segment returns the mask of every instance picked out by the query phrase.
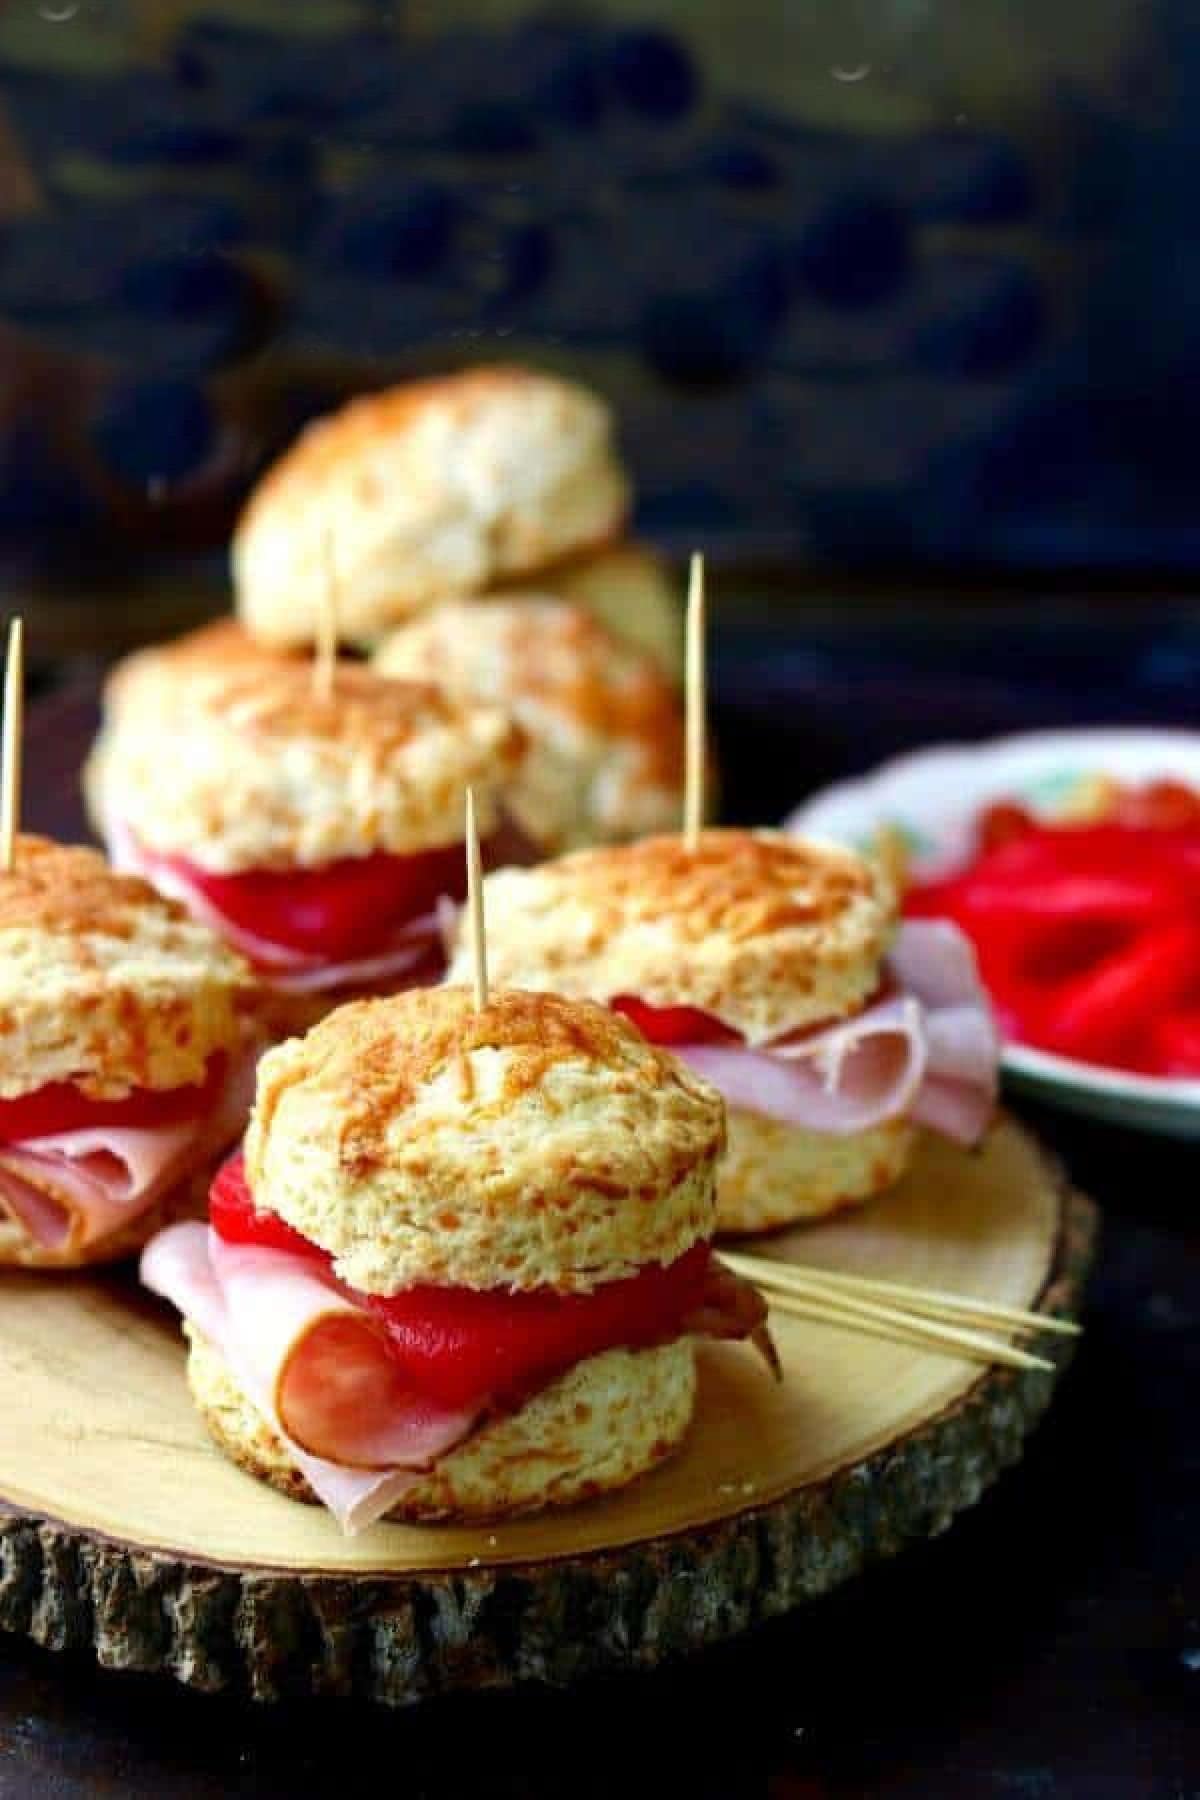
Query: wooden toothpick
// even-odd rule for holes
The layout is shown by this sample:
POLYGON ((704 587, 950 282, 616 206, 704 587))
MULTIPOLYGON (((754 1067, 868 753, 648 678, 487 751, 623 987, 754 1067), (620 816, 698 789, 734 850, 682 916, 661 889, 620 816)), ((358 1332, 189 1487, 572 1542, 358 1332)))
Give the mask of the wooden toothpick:
POLYGON ((686 739, 684 833, 686 846, 690 852, 697 848, 704 817, 706 748, 706 676, 704 566, 703 556, 695 551, 690 558, 686 639, 686 739))
POLYGON ((804 1297, 828 1298, 847 1297, 858 1300, 878 1300, 924 1318, 942 1322, 1026 1334, 1080 1335, 1078 1323, 1053 1315, 991 1301, 982 1297, 951 1293, 944 1290, 860 1276, 851 1272, 742 1253, 722 1252, 723 1259, 731 1269, 768 1291, 776 1290, 804 1297))
POLYGON ((483 1010, 488 1004, 489 992, 482 870, 474 790, 468 787, 466 799, 466 840, 469 914, 470 912, 474 979, 474 1001, 476 1010, 483 1010))
POLYGON ((337 575, 334 558, 332 534, 326 533, 323 542, 324 581, 320 585, 316 640, 313 669, 313 690, 318 698, 327 700, 332 696, 338 649, 337 575))
POLYGON ((22 777, 23 717, 24 686, 23 673, 23 619, 19 616, 11 621, 9 631, 4 696, 2 756, 0 754, 0 868, 9 873, 14 867, 16 839, 19 827, 22 777))

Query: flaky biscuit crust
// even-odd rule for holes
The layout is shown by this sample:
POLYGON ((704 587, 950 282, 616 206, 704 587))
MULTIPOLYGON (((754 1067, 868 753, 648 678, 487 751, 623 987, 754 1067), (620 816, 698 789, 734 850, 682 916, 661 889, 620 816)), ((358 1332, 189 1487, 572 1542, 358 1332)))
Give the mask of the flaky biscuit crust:
POLYGON ((814 1132, 741 1109, 728 1109, 729 1147, 718 1180, 718 1233, 728 1236, 765 1232, 821 1218, 844 1207, 865 1202, 895 1185, 908 1166, 917 1132, 906 1120, 893 1120, 846 1137, 814 1132))
POLYGON ((220 687, 233 672, 270 672, 293 658, 257 643, 236 619, 224 616, 171 640, 146 646, 116 661, 103 684, 103 722, 81 772, 81 785, 89 821, 100 838, 108 836, 107 812, 110 783, 108 764, 112 744, 117 736, 117 721, 145 712, 143 728, 162 754, 165 735, 174 736, 184 709, 196 704, 198 695, 211 683, 220 687))
POLYGON ((110 670, 103 685, 103 702, 106 712, 116 713, 125 705, 136 705, 142 697, 150 705, 157 703, 159 683, 172 678, 198 685, 214 678, 220 682, 233 669, 260 671, 273 669, 280 664, 305 660, 302 652, 291 654, 272 650, 251 637, 237 618, 224 615, 177 637, 145 646, 118 660, 110 670))
MULTIPOLYGON (((689 1005, 712 1015, 755 1044, 857 1011, 879 984, 879 967, 896 925, 896 899, 881 869, 846 849, 766 831, 708 830, 691 851, 680 837, 658 837, 630 845, 582 851, 532 869, 499 871, 486 880, 489 955, 495 979, 504 984, 608 1001, 619 995, 637 996, 656 1006, 689 1005)), ((448 979, 465 980, 467 946, 460 940, 448 979)))
POLYGON ((161 661, 153 685, 143 678, 106 727, 89 779, 91 809, 108 825, 118 820, 150 851, 184 856, 209 871, 309 867, 379 851, 402 854, 461 842, 466 788, 475 786, 482 833, 498 825, 497 796, 524 756, 524 738, 500 710, 454 700, 432 685, 393 681, 359 665, 339 664, 327 695, 316 689, 308 663, 279 659, 256 667, 236 660, 197 679, 191 662, 161 661))
POLYGON ((510 712, 526 734, 530 747, 509 791, 510 807, 526 831, 550 853, 597 842, 621 841, 672 827, 680 817, 683 771, 683 715, 675 687, 654 661, 619 641, 584 608, 532 592, 499 600, 461 600, 440 606, 395 631, 378 650, 374 666, 385 674, 441 683, 465 699, 498 704, 510 712))
POLYGON ((0 1097, 9 1098, 53 1082, 72 1081, 93 1097, 122 1095, 131 1088, 168 1088, 201 1081, 213 1054, 240 1050, 246 1021, 258 1005, 258 986, 247 964, 206 928, 137 877, 115 874, 97 851, 24 835, 18 839, 14 870, 0 875, 0 1097))
MULTIPOLYGON (((641 1351, 613 1350, 578 1364, 516 1411, 486 1424, 419 1478, 387 1516, 396 1521, 496 1520, 592 1498, 625 1486, 675 1452, 686 1434, 694 1409, 696 1389, 695 1353, 689 1338, 641 1351)), ((219 1448, 240 1468, 292 1498, 316 1504, 316 1498, 277 1435, 241 1392, 218 1352, 192 1326, 184 1326, 189 1340, 188 1383, 205 1425, 219 1448)))
POLYGON ((610 410, 597 396, 575 384, 522 368, 485 367, 359 397, 337 413, 308 427, 255 488, 232 540, 237 611, 253 635, 275 646, 312 642, 333 556, 342 634, 367 639, 444 596, 482 590, 502 577, 529 571, 612 537, 620 530, 628 505, 628 485, 612 451, 610 410))
POLYGON ((307 1034, 269 1051, 259 1066, 258 1096, 246 1140, 246 1171, 256 1200, 333 1255, 338 1274, 360 1291, 388 1294, 421 1281, 468 1287, 583 1291, 632 1274, 649 1262, 668 1263, 713 1232, 716 1161, 724 1147, 724 1105, 716 1092, 606 1009, 553 996, 494 991, 488 1008, 476 1013, 469 989, 443 987, 343 1007, 307 1034))

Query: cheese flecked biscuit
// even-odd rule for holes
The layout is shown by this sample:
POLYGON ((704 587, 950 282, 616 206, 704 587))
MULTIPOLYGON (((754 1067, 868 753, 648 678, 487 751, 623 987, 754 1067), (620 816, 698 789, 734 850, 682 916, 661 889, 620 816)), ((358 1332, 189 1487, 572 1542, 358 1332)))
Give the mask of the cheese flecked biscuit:
POLYGON ((626 840, 672 827, 682 813, 683 717, 675 687, 654 662, 617 639, 582 608, 532 592, 497 600, 448 602, 400 628, 382 643, 373 661, 380 673, 439 683, 464 699, 498 705, 509 711, 527 736, 528 749, 509 790, 510 808, 528 834, 550 853, 590 843, 626 840))
POLYGON ((598 395, 556 377, 517 367, 483 367, 355 398, 342 410, 309 426, 255 488, 233 536, 233 566, 237 611, 251 633, 265 643, 286 646, 313 642, 333 562, 341 632, 349 639, 369 639, 444 596, 478 591, 601 543, 619 534, 629 503, 629 487, 613 450, 611 414, 598 395))
POLYGON ((582 1292, 632 1275, 649 1263, 670 1263, 715 1229, 715 1168, 725 1142, 725 1110, 719 1094, 604 1008, 548 995, 495 991, 481 1012, 466 988, 442 987, 344 1006, 308 1033, 268 1051, 259 1066, 258 1094, 246 1140, 246 1169, 255 1200, 332 1255, 337 1273, 357 1290, 388 1295, 414 1283, 582 1292))

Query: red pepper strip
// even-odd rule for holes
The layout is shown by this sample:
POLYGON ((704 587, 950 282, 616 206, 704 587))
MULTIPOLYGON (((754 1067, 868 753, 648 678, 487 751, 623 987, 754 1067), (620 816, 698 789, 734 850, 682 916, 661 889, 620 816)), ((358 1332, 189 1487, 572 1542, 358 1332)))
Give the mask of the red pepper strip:
POLYGON ((1186 923, 1143 935, 1127 948, 1107 958, 1094 970, 1061 986, 1045 1014, 1041 1041, 1053 1051, 1091 1061, 1105 1062, 1137 1060, 1139 1038, 1153 1027, 1157 1016, 1176 1007, 1200 979, 1200 926, 1186 923))
POLYGON ((338 860, 314 869, 250 870, 224 875, 202 869, 184 857, 164 857, 160 860, 174 868, 234 924, 280 946, 329 959, 366 953, 400 925, 429 911, 443 893, 459 900, 465 890, 465 866, 461 844, 407 855, 380 853, 338 860))
POLYGON ((211 1185, 209 1197, 209 1219, 214 1229, 225 1242, 281 1250, 316 1262, 329 1269, 332 1261, 328 1253, 309 1241, 273 1213, 257 1210, 245 1175, 244 1154, 239 1148, 223 1164, 211 1185))
POLYGON ((610 1003, 611 1009, 627 1017, 649 1041, 662 1046, 739 1041, 739 1034, 727 1027, 718 1019, 698 1009, 686 1005, 662 1007, 654 1006, 635 996, 615 996, 610 1003))
POLYGON ((1186 1011, 1169 1013, 1155 1021, 1149 1033, 1148 1054, 1149 1072, 1175 1078, 1200 1078, 1200 1004, 1186 1011))
POLYGON ((165 1089, 135 1088, 119 1099, 90 1098, 71 1082, 52 1082, 25 1094, 0 1101, 0 1142, 9 1143, 76 1130, 108 1126, 150 1128, 204 1116, 211 1110, 226 1072, 226 1057, 220 1053, 209 1059, 204 1082, 165 1089))
POLYGON ((984 875, 967 877, 955 884, 948 897, 957 917, 986 926, 991 919, 1018 921, 1023 925, 1054 915, 1061 919, 1103 918, 1138 923, 1187 911, 1188 896, 1185 884, 1150 871, 1144 874, 1110 875, 1087 873, 1065 873, 1029 886, 984 875))
POLYGON ((698 1306, 706 1287, 711 1255, 709 1244, 703 1242, 667 1266, 645 1265, 631 1277, 606 1283, 585 1294, 561 1294, 545 1288, 520 1292, 418 1286, 389 1297, 361 1296, 386 1323, 395 1359, 420 1391, 455 1409, 489 1397, 513 1404, 580 1361, 619 1346, 637 1349, 678 1336, 684 1317, 698 1306))

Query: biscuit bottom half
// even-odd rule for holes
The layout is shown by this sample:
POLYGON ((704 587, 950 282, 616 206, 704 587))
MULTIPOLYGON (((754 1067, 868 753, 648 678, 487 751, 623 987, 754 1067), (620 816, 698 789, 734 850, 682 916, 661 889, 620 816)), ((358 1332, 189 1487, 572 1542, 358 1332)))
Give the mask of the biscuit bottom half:
MULTIPOLYGON (((686 1338, 650 1350, 612 1350, 579 1363, 515 1412, 488 1423, 417 1479, 387 1516, 394 1520, 416 1522, 502 1518, 594 1497, 622 1487, 675 1452, 686 1434, 695 1404, 696 1376, 693 1342, 686 1338)), ((293 1499, 316 1503, 316 1497, 279 1438, 240 1390, 221 1355, 189 1324, 188 1383, 206 1426, 218 1447, 240 1467, 293 1499)))
POLYGON ((823 1217, 845 1206, 862 1203, 893 1185, 906 1170, 915 1139, 915 1128, 905 1120, 893 1120, 848 1136, 834 1136, 801 1128, 751 1112, 730 1107, 728 1115, 728 1153, 720 1168, 718 1190, 718 1232, 729 1234, 763 1232, 823 1217))

